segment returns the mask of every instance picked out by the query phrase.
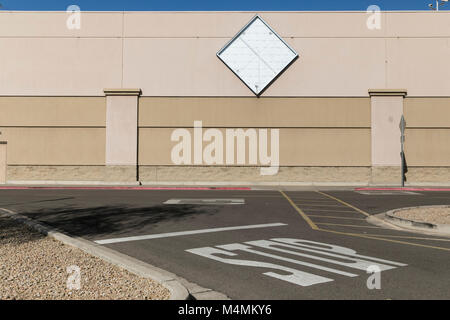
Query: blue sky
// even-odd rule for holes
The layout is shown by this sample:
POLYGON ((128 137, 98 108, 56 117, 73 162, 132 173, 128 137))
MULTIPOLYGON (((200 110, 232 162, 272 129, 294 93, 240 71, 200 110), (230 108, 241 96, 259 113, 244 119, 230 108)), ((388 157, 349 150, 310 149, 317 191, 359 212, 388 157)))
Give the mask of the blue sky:
MULTIPOLYGON (((270 10, 279 11, 284 10, 288 11, 293 10, 328 10, 332 11, 337 10, 364 10, 370 5, 377 5, 383 10, 428 10, 428 4, 436 0, 350 0, 346 1, 338 0, 247 0, 175 0, 64 0, 0 0, 4 10, 55 10, 64 11, 69 5, 74 4, 78 5, 82 11, 138 11, 142 10, 193 11, 201 10, 208 11, 229 11, 239 10, 250 11, 259 11, 270 10)), ((450 10, 450 4, 442 7, 442 9, 450 10)))

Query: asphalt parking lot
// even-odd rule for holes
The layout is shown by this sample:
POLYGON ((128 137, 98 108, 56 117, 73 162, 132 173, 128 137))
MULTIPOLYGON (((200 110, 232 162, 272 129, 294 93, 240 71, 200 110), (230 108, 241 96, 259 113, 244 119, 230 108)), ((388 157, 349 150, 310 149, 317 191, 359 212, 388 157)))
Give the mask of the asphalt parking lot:
POLYGON ((366 222, 367 216, 397 208, 423 205, 450 204, 450 192, 370 192, 347 190, 309 191, 245 190, 0 190, 0 207, 23 214, 74 235, 88 239, 174 273, 190 281, 223 293, 233 299, 450 299, 450 237, 433 236, 385 228, 366 222), (367 283, 373 280, 373 268, 378 268, 380 289, 368 287, 367 283))

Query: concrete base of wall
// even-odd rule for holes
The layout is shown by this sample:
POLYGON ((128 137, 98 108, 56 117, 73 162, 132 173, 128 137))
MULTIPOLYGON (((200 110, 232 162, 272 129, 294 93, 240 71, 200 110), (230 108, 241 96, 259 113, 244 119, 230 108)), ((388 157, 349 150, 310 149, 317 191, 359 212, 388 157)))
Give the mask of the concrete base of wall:
MULTIPOLYGON (((140 166, 139 171, 139 181, 146 182, 168 184, 200 183, 240 183, 261 185, 265 184, 272 185, 308 185, 312 183, 317 184, 331 185, 335 184, 344 185, 399 185, 401 180, 400 167, 280 167, 277 175, 261 175, 260 168, 256 167, 186 167, 164 166, 140 166)), ((24 181, 34 181, 75 182, 79 181, 111 184, 124 183, 133 183, 137 181, 136 166, 11 166, 7 167, 7 181, 11 182, 24 181)), ((421 168, 420 167, 408 168, 407 179, 407 184, 411 186, 415 183, 450 184, 450 167, 421 168)))
POLYGON ((13 166, 9 165, 7 169, 7 181, 87 181, 120 182, 133 182, 137 181, 137 171, 136 166, 13 166))
POLYGON ((202 181, 206 182, 211 181, 221 181, 226 182, 230 181, 273 182, 346 182, 367 183, 370 179, 370 167, 280 167, 277 175, 262 175, 259 167, 186 167, 164 166, 141 166, 139 169, 139 177, 141 181, 163 181, 167 182, 202 181))
POLYGON ((115 182, 128 182, 137 181, 137 166, 106 166, 105 168, 104 166, 105 172, 105 176, 103 180, 103 181, 110 182, 110 181, 115 182))
POLYGON ((423 183, 450 183, 450 167, 409 167, 406 174, 407 182, 410 183, 418 182, 423 183))
POLYGON ((371 168, 371 177, 370 184, 375 185, 384 185, 397 184, 401 184, 401 167, 393 166, 389 167, 385 166, 377 166, 371 168))
POLYGON ((105 166, 31 166, 9 165, 7 169, 7 181, 32 181, 36 180, 41 181, 49 180, 56 181, 103 181, 105 177, 105 166))

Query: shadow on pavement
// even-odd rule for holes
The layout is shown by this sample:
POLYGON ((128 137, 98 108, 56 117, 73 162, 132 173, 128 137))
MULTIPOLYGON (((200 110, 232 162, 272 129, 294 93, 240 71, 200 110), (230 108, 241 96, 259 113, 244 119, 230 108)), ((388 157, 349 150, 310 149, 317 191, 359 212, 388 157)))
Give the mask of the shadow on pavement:
POLYGON ((90 236, 100 237, 103 235, 120 235, 131 231, 136 235, 142 230, 149 231, 149 228, 156 226, 158 223, 169 220, 175 223, 185 221, 197 215, 211 215, 217 212, 217 208, 207 206, 181 205, 174 206, 166 205, 155 205, 157 206, 143 207, 109 206, 86 207, 88 208, 71 207, 51 208, 29 210, 20 212, 22 214, 65 232, 75 236, 85 237, 90 236))

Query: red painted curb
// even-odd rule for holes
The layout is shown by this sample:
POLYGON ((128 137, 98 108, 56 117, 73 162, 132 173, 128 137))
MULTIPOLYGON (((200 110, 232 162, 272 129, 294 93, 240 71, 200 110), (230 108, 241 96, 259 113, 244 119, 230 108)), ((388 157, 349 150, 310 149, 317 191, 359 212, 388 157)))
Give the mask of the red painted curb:
POLYGON ((9 187, 0 187, 0 190, 37 190, 35 189, 44 190, 143 190, 141 191, 150 190, 238 190, 242 191, 251 190, 251 188, 245 187, 25 187, 27 186, 21 187, 9 187))
POLYGON ((400 188, 356 188, 353 190, 358 191, 450 191, 450 188, 402 188, 398 187, 400 188))

